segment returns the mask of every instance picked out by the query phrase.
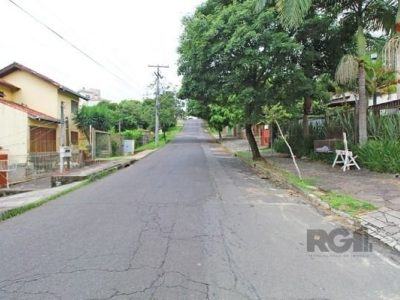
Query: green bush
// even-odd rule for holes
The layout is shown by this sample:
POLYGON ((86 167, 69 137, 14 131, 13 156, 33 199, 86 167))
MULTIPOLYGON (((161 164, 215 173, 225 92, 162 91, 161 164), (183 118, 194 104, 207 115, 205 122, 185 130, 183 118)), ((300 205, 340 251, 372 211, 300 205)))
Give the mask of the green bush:
POLYGON ((400 116, 396 114, 394 115, 386 115, 380 116, 370 115, 368 118, 368 135, 371 139, 378 140, 400 140, 400 116))
POLYGON ((141 140, 144 134, 143 131, 144 130, 138 129, 134 130, 127 130, 122 133, 124 138, 124 139, 129 140, 141 141, 141 140))
POLYGON ((356 151, 359 158, 360 163, 364 166, 371 170, 377 171, 379 172, 396 173, 400 172, 400 141, 396 140, 370 140, 365 144, 359 147, 356 151))
POLYGON ((120 152, 119 149, 120 148, 118 142, 114 140, 112 142, 111 140, 112 156, 117 156, 119 153, 120 152))
POLYGON ((355 140, 354 115, 354 113, 350 107, 346 106, 342 107, 330 109, 327 110, 327 116, 325 121, 324 128, 325 134, 323 139, 327 139, 336 138, 342 139, 342 133, 346 131, 347 137, 348 142, 354 142, 355 140))
POLYGON ((294 154, 298 157, 306 156, 310 156, 314 151, 314 145, 313 141, 317 139, 321 139, 324 135, 323 130, 323 125, 314 124, 316 125, 309 124, 309 135, 306 139, 303 134, 303 129, 302 124, 297 121, 294 121, 289 124, 288 129, 288 141, 292 149, 294 154))
POLYGON ((288 148, 284 141, 281 137, 279 137, 273 141, 273 145, 272 146, 275 151, 279 153, 284 153, 288 154, 290 153, 288 148))

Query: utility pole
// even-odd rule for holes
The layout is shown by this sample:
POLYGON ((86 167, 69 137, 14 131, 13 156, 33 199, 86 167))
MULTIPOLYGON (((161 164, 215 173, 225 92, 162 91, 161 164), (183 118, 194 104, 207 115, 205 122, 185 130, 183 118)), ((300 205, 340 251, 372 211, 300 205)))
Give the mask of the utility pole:
POLYGON ((169 66, 161 65, 149 65, 148 67, 152 68, 156 68, 158 70, 154 73, 156 76, 156 95, 155 124, 155 145, 157 148, 159 141, 159 125, 160 105, 160 80, 162 77, 160 72, 160 68, 169 68, 169 66))
MULTIPOLYGON (((65 118, 66 130, 66 146, 70 147, 70 136, 69 125, 69 121, 68 117, 65 118)), ((71 158, 69 157, 67 157, 67 169, 70 170, 71 165, 70 161, 71 163, 71 158)))
POLYGON ((60 154, 60 173, 63 173, 64 169, 64 159, 63 155, 65 155, 62 153, 65 141, 64 143, 64 139, 65 132, 64 123, 65 125, 64 118, 64 102, 61 102, 61 111, 60 134, 60 150, 59 148, 60 154))

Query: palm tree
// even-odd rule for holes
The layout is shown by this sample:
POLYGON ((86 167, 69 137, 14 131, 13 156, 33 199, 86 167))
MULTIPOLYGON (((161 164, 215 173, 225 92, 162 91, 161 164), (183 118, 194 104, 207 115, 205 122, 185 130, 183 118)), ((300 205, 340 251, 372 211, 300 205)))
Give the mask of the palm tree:
MULTIPOLYGON (((343 26, 354 30, 356 40, 357 54, 352 62, 348 56, 343 62, 349 63, 348 67, 350 73, 354 71, 354 59, 357 61, 357 66, 358 92, 359 96, 358 107, 358 140, 361 145, 367 141, 367 116, 368 102, 366 92, 366 85, 364 61, 367 49, 367 45, 364 30, 368 30, 372 31, 383 30, 390 32, 394 24, 395 6, 395 0, 342 0, 334 1, 326 0, 325 5, 340 5, 342 12, 340 16, 340 21, 343 26)), ((281 22, 285 27, 293 29, 300 25, 313 3, 313 0, 278 0, 274 1, 268 0, 257 0, 257 8, 263 7, 268 3, 274 2, 279 13, 281 22)), ((347 66, 338 66, 338 72, 345 70, 347 66)), ((344 77, 339 74, 337 78, 344 77)))
POLYGON ((356 55, 347 55, 339 64, 336 74, 336 78, 339 83, 348 83, 356 79, 358 83, 358 106, 356 109, 356 113, 358 120, 358 140, 359 144, 365 144, 368 138, 367 132, 368 98, 367 99, 365 62, 367 59, 367 44, 364 29, 372 31, 383 30, 390 32, 393 26, 394 6, 394 1, 374 0, 365 1, 361 0, 354 0, 348 1, 350 5, 343 13, 343 18, 341 22, 346 26, 356 26, 357 30, 355 34, 357 51, 356 55), (357 76, 355 77, 354 71, 357 63, 357 76))
POLYGON ((396 71, 397 75, 397 99, 400 99, 400 0, 398 6, 395 22, 395 27, 394 34, 388 41, 385 45, 383 51, 383 59, 386 66, 391 69, 396 71))
POLYGON ((274 2, 278 12, 279 12, 281 23, 287 28, 294 29, 301 25, 305 17, 312 5, 313 1, 311 0, 278 0, 274 1, 268 0, 257 0, 257 10, 260 10, 266 6, 266 4, 270 4, 274 2))

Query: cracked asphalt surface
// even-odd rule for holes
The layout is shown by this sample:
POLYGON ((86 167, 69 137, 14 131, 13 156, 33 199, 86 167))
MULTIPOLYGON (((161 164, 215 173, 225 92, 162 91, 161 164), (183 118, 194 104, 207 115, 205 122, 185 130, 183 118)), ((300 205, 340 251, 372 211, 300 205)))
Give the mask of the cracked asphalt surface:
POLYGON ((166 147, 134 165, 31 211, 0 224, 0 299, 257 299, 400 299, 400 269, 399 256, 375 243, 373 253, 346 253, 341 255, 330 253, 306 253, 306 229, 331 229, 338 227, 330 217, 322 215, 291 191, 280 189, 259 178, 245 165, 211 140, 201 127, 201 121, 191 120, 186 123, 183 133, 166 147))

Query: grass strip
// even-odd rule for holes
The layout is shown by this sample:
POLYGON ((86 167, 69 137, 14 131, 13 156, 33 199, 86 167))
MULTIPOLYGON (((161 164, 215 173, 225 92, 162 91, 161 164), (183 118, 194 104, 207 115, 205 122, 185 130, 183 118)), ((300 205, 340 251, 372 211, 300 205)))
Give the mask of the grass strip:
POLYGON ((321 199, 325 202, 329 204, 333 208, 345 212, 352 216, 354 216, 371 211, 378 209, 377 207, 370 203, 363 201, 357 199, 353 197, 348 195, 340 194, 333 192, 328 192, 327 194, 322 196, 321 199))
POLYGON ((183 128, 183 125, 177 125, 166 132, 165 137, 165 139, 162 134, 159 140, 158 147, 156 147, 155 142, 154 140, 147 144, 140 146, 139 147, 135 149, 135 153, 142 152, 140 151, 147 150, 151 150, 160 148, 164 146, 171 141, 174 140, 177 135, 177 134, 181 132, 183 128))
MULTIPOLYGON (((352 216, 355 216, 366 212, 373 211, 377 209, 377 207, 370 203, 360 200, 348 195, 342 194, 335 192, 326 192, 318 191, 318 197, 323 201, 329 204, 330 207, 346 213, 352 216)), ((314 191, 318 190, 314 179, 309 178, 301 180, 296 176, 290 173, 285 172, 284 176, 288 179, 289 182, 304 191, 314 191)))
POLYGON ((315 180, 311 178, 307 178, 301 179, 297 176, 291 173, 287 172, 282 172, 284 176, 290 183, 303 190, 308 191, 316 190, 318 188, 314 185, 316 185, 315 180))
MULTIPOLYGON (((250 164, 253 160, 252 159, 252 155, 251 151, 238 151, 234 153, 237 154, 235 155, 244 160, 250 164)), ((261 155, 264 156, 272 152, 273 150, 270 148, 262 148, 260 149, 259 150, 261 155)))
MULTIPOLYGON (((356 216, 360 214, 378 209, 375 205, 355 198, 351 196, 334 192, 324 192, 318 189, 315 179, 310 178, 306 178, 302 180, 298 178, 298 176, 286 171, 279 170, 280 175, 285 179, 291 184, 296 187, 305 192, 317 192, 317 196, 323 201, 329 204, 330 207, 346 213, 352 216, 356 216)), ((249 165, 253 167, 253 162, 251 157, 251 153, 247 151, 240 151, 235 154, 249 165)))

